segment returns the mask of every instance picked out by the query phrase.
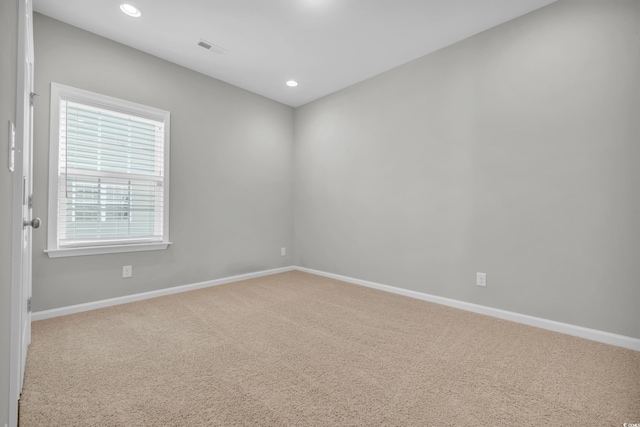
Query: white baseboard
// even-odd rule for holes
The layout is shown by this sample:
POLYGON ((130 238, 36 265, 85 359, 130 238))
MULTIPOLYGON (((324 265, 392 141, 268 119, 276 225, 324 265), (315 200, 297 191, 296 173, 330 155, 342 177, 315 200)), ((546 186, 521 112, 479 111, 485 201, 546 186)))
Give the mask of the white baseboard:
POLYGON ((120 297, 64 307, 36 312, 32 313, 32 321, 36 321, 102 308, 132 302, 199 289, 230 283, 249 279, 271 275, 294 270, 295 267, 280 268, 250 273, 198 283, 179 286, 153 291, 120 297))
POLYGON ((404 289, 391 286, 303 267, 287 267, 250 273, 208 281, 109 299, 36 312, 32 313, 32 321, 36 321, 132 302, 229 283, 296 270, 401 295, 502 319, 557 332, 634 350, 640 352, 640 339, 611 333, 508 311, 404 289))
POLYGON ((616 334, 536 317, 498 309, 452 299, 427 294, 349 277, 320 271, 302 267, 295 267, 296 270, 335 279, 346 282, 431 302, 510 321, 570 335, 633 350, 640 351, 640 339, 616 334))

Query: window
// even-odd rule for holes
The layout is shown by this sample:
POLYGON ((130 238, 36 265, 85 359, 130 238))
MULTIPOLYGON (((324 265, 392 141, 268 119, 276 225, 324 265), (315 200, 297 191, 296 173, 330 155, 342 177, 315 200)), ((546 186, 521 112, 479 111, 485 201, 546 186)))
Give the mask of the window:
POLYGON ((51 83, 51 124, 49 187, 48 256, 54 257, 164 249, 170 244, 168 233, 169 211, 169 112, 58 84, 51 83))

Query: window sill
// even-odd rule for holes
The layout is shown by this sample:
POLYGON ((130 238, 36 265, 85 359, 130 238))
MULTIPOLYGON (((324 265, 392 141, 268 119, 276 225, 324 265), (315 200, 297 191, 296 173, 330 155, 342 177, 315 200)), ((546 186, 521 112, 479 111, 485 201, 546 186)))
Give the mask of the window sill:
POLYGON ((164 242, 160 243, 129 244, 117 245, 84 247, 57 249, 52 249, 43 251, 51 258, 67 257, 78 256, 93 255, 119 253, 144 251, 161 250, 167 249, 171 242, 164 242))

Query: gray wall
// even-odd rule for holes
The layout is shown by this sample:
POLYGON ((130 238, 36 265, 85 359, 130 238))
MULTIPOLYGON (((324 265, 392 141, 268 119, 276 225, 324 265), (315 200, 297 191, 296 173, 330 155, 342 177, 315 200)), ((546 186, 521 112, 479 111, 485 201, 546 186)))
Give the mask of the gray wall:
POLYGON ((595 1, 579 0, 559 2, 295 110, 294 185, 295 261, 297 265, 596 329, 640 338, 640 261, 640 166, 640 3, 636 0, 595 1), (487 288, 475 286, 475 272, 487 272, 487 288))
POLYGON ((36 92, 40 94, 35 107, 34 212, 46 223, 34 237, 34 275, 33 284, 34 310, 37 311, 291 265, 293 212, 292 195, 293 109, 278 103, 44 16, 35 13, 36 92), (171 111, 171 186, 170 239, 174 244, 164 251, 157 251, 50 259, 45 253, 47 228, 49 118, 50 82, 56 82, 171 111), (133 279, 122 279, 122 265, 133 265, 133 279), (280 257, 280 247, 289 247, 288 256, 280 257))
POLYGON ((44 256, 46 227, 34 237, 34 302, 36 311, 293 264, 470 302, 640 338, 639 300, 640 206, 640 171, 634 164, 640 156, 640 80, 640 3, 634 0, 562 1, 295 110, 290 108, 51 19, 36 14, 36 91, 43 95, 36 103, 35 212, 45 219, 47 195, 49 83, 54 81, 166 109, 172 111, 172 183, 171 239, 176 244, 166 251, 54 259, 44 256), (475 271, 488 272, 488 288, 475 287, 475 271), (121 266, 132 263, 135 277, 121 280, 121 266), (279 247, 295 245, 295 258, 279 256, 279 247))
POLYGON ((17 59, 18 1, 0 1, 0 174, 0 219, 0 426, 4 426, 8 421, 9 400, 10 316, 11 274, 12 209, 11 205, 13 178, 7 167, 8 161, 8 145, 9 119, 15 123, 16 117, 15 113, 17 82, 17 59))

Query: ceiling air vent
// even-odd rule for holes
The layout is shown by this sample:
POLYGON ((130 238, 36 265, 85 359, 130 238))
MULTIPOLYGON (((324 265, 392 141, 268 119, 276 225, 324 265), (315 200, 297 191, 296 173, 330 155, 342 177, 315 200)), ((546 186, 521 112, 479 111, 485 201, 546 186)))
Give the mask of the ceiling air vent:
POLYGON ((222 54, 226 53, 226 49, 223 48, 201 39, 197 44, 202 47, 212 52, 214 52, 218 54, 222 54))

